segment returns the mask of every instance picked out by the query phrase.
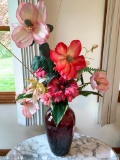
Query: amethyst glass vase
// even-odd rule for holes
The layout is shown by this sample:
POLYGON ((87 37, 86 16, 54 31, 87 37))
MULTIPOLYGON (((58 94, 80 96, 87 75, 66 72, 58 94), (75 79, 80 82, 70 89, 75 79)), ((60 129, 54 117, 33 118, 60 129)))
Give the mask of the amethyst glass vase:
POLYGON ((56 128, 56 126, 53 119, 51 115, 51 109, 49 109, 46 113, 45 118, 46 128, 46 132, 48 140, 49 145, 51 150, 54 154, 58 156, 62 156, 68 153, 69 150, 72 142, 73 136, 73 129, 75 125, 75 115, 72 109, 70 108, 68 108, 66 112, 65 113, 65 114, 60 122, 56 128))

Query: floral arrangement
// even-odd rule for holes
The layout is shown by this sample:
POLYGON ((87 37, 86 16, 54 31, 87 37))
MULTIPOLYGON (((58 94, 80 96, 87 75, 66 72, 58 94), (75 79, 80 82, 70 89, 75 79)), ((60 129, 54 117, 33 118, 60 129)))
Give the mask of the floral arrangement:
MULTIPOLYGON (((35 56, 32 63, 32 73, 33 75, 31 79, 27 79, 29 85, 24 89, 22 93, 16 96, 16 101, 22 105, 22 112, 25 117, 31 118, 34 113, 39 109, 38 104, 38 99, 46 106, 52 106, 52 116, 56 125, 57 126, 64 115, 68 107, 68 103, 72 101, 75 97, 80 95, 87 96, 91 94, 96 95, 103 96, 97 92, 83 90, 87 85, 91 85, 92 89, 96 89, 101 92, 105 92, 109 89, 109 84, 106 78, 106 72, 101 70, 89 67, 89 65, 84 55, 80 55, 82 48, 82 43, 78 40, 72 40, 69 46, 62 42, 57 44, 54 50, 51 50, 48 43, 45 41, 49 38, 50 34, 53 30, 53 26, 49 24, 46 24, 46 8, 43 0, 40 0, 35 7, 30 3, 21 2, 18 7, 16 14, 19 23, 12 26, 14 27, 12 34, 12 38, 13 40, 19 48, 25 48, 31 46, 35 43, 39 44, 40 56, 35 56), (87 71, 90 75, 90 82, 85 83, 83 79, 83 73, 87 71)), ((97 45, 93 45, 89 51, 86 50, 86 52, 93 52, 94 49, 97 48, 97 45)))

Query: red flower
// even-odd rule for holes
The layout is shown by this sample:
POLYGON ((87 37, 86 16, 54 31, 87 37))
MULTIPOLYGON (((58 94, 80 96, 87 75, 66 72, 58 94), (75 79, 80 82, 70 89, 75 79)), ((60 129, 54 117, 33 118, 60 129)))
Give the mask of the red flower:
POLYGON ((82 48, 81 43, 79 40, 73 40, 70 44, 70 46, 68 47, 63 43, 62 42, 58 43, 55 49, 55 51, 51 50, 50 53, 50 57, 52 61, 56 64, 55 70, 57 70, 61 76, 65 79, 70 80, 71 78, 75 78, 77 74, 77 70, 80 70, 86 67, 86 64, 84 56, 79 56, 80 53, 82 48))

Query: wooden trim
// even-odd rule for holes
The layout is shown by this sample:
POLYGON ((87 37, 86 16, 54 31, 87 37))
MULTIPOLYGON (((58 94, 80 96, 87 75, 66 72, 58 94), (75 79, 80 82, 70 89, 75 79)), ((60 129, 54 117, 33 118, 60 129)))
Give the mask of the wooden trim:
POLYGON ((6 156, 7 154, 10 150, 11 149, 0 149, 0 156, 6 156))
POLYGON ((119 90, 118 98, 118 102, 120 102, 120 92, 119 90))
POLYGON ((105 32, 106 26, 106 20, 107 12, 108 0, 106 0, 105 3, 104 16, 103 28, 102 37, 102 44, 101 53, 100 66, 100 70, 102 67, 103 53, 104 45, 104 43, 105 32))
POLYGON ((10 31, 10 26, 0 26, 0 31, 10 31))
POLYGON ((116 154, 120 154, 120 147, 113 147, 112 149, 114 150, 116 154))
MULTIPOLYGON (((102 38, 102 42, 101 51, 100 64, 100 69, 102 69, 102 64, 103 56, 104 42, 105 33, 106 23, 107 9, 108 4, 108 0, 105 0, 105 4, 104 13, 104 20, 103 25, 102 38)), ((99 102, 99 96, 97 96, 97 102, 99 102)), ((99 92, 98 91, 98 93, 99 93, 99 92)))
POLYGON ((14 102, 15 98, 15 92, 0 92, 0 103, 16 103, 14 102))

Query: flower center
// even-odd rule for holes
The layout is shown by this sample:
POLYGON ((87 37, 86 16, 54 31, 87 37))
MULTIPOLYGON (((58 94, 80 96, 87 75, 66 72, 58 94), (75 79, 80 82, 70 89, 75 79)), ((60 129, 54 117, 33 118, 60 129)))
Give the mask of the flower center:
POLYGON ((33 24, 31 20, 27 19, 26 20, 25 18, 24 23, 27 27, 32 26, 33 26, 33 24))
POLYGON ((73 57, 69 55, 66 57, 66 59, 69 63, 70 62, 73 60, 73 57))
POLYGON ((96 81, 97 85, 98 85, 102 84, 98 81, 96 81))
POLYGON ((28 31, 32 31, 35 26, 34 25, 31 20, 27 19, 24 20, 25 27, 28 31))

